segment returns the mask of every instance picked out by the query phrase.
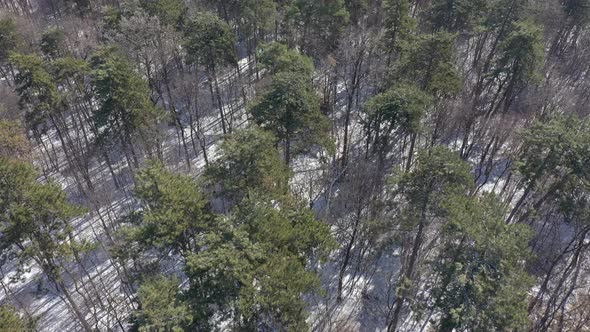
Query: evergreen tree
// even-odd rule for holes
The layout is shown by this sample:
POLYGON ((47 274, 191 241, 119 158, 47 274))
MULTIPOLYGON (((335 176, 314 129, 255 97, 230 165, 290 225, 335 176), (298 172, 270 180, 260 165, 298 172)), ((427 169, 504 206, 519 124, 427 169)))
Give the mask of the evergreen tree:
POLYGON ((60 112, 62 108, 61 97, 53 80, 42 59, 35 55, 25 55, 16 53, 11 55, 11 62, 15 64, 18 69, 18 73, 15 78, 16 87, 15 89, 20 98, 19 102, 22 107, 28 107, 25 117, 27 127, 34 131, 45 130, 42 127, 48 119, 60 112))
POLYGON ((65 35, 62 29, 56 28, 50 28, 44 32, 41 38, 40 45, 41 51, 47 58, 54 59, 59 57, 64 56, 65 50, 67 49, 65 43, 65 35))
POLYGON ((94 122, 100 133, 96 140, 99 145, 107 145, 112 142, 119 142, 125 153, 131 153, 135 167, 139 167, 139 158, 134 147, 137 138, 145 145, 149 153, 153 153, 154 148, 159 149, 159 141, 157 125, 162 117, 161 111, 151 103, 149 89, 146 82, 132 70, 131 64, 127 61, 112 48, 103 48, 93 54, 90 60, 92 71, 92 87, 95 94, 98 107, 94 114, 94 122))
POLYGON ((428 13, 429 21, 432 26, 433 30, 437 31, 443 29, 452 32, 471 32, 476 28, 480 26, 487 11, 492 3, 491 1, 474 0, 434 0, 428 13))
POLYGON ((162 24, 168 25, 180 29, 182 29, 186 23, 188 17, 187 13, 188 9, 184 1, 180 0, 141 0, 140 3, 146 12, 152 16, 156 16, 162 24))
POLYGON ((185 44, 188 61, 205 67, 208 77, 209 86, 212 96, 216 102, 219 110, 221 123, 224 135, 228 132, 227 124, 228 120, 223 109, 223 103, 217 75, 224 66, 237 64, 234 35, 229 25, 214 14, 206 12, 198 15, 189 23, 185 31, 186 39, 185 44))
POLYGON ((416 20, 411 16, 410 9, 410 2, 407 0, 383 0, 383 23, 385 31, 382 39, 383 47, 386 51, 387 55, 387 64, 388 68, 391 63, 394 52, 399 53, 408 48, 413 37, 412 33, 416 28, 416 20))
POLYGON ((0 311, 0 330, 50 329, 172 331, 285 331, 365 329, 463 331, 583 331, 588 325, 588 264, 590 225, 590 125, 587 108, 590 82, 590 0, 100 0, 0 0, 0 289, 6 293, 0 311), (39 316, 39 326, 28 326, 32 311, 39 316), (72 203, 68 198, 91 208, 91 216, 72 203), (51 306, 35 306, 44 300, 54 300, 51 306), (393 172, 391 183, 382 179, 393 172))
POLYGON ((25 132, 20 123, 14 121, 0 120, 0 158, 15 159, 28 159, 31 148, 26 136, 25 137, 25 132))
POLYGON ((241 289, 248 288, 254 283, 253 274, 254 267, 264 258, 264 254, 257 245, 252 243, 247 232, 241 227, 226 217, 218 216, 215 221, 215 227, 210 229, 200 237, 199 243, 204 250, 196 251, 188 256, 185 268, 185 272, 189 280, 189 287, 184 294, 190 306, 193 319, 193 329, 208 330, 215 328, 215 319, 227 321, 238 329, 243 328, 244 313, 241 309, 243 302, 248 300, 241 289))
POLYGON ((271 196, 255 195, 244 201, 231 217, 231 222, 244 231, 260 255, 252 264, 250 272, 244 275, 248 278, 240 285, 239 294, 240 325, 248 329, 265 328, 295 331, 307 330, 307 315, 305 302, 301 296, 318 290, 319 284, 318 276, 311 269, 311 261, 324 259, 334 246, 328 228, 314 217, 312 213, 302 204, 293 200, 283 200, 276 202, 271 196))
POLYGON ((590 140, 588 128, 588 121, 572 117, 559 117, 545 123, 539 122, 521 134, 523 145, 519 153, 517 166, 519 172, 523 178, 524 191, 515 205, 507 221, 512 222, 524 221, 530 217, 546 203, 556 198, 560 204, 564 207, 573 202, 571 194, 578 189, 583 191, 588 188, 590 178, 585 170, 585 165, 590 159, 590 140))
POLYGON ((442 96, 455 94, 461 90, 461 81, 454 62, 454 49, 455 35, 445 32, 439 32, 432 34, 425 34, 417 36, 414 42, 407 51, 405 51, 399 67, 394 70, 394 77, 415 82, 421 89, 436 96, 442 96))
POLYGON ((365 124, 368 140, 372 144, 374 152, 378 153, 381 160, 383 160, 396 140, 396 136, 404 139, 411 135, 411 144, 407 166, 411 166, 411 158, 414 149, 416 137, 421 125, 421 121, 430 102, 431 97, 413 85, 400 85, 400 86, 392 88, 385 92, 377 95, 368 100, 363 109, 367 116, 365 124))
POLYGON ((160 331, 165 332, 175 332, 186 331, 191 321, 190 308, 180 299, 178 279, 168 279, 161 276, 157 276, 144 281, 138 290, 138 301, 140 305, 140 309, 135 313, 135 318, 140 332, 160 331))
POLYGON ((262 192, 279 197, 286 194, 288 190, 289 170, 282 161, 278 152, 275 147, 275 139, 271 134, 256 127, 252 127, 234 133, 226 137, 221 145, 219 159, 206 170, 206 176, 212 184, 219 184, 223 196, 233 203, 238 203, 252 191, 262 192))
POLYGON ((349 22, 350 16, 346 8, 344 0, 291 0, 286 2, 287 10, 286 21, 294 28, 298 30, 300 36, 298 43, 305 54, 324 54, 335 49, 340 34, 349 22))
POLYGON ((12 18, 4 17, 0 19, 0 74, 5 80, 9 82, 9 75, 14 76, 11 69, 9 65, 10 59, 10 53, 17 50, 21 43, 21 39, 16 29, 16 25, 12 18))
POLYGON ((148 166, 137 173, 136 180, 135 195, 143 204, 145 211, 139 213, 136 227, 130 228, 128 235, 133 242, 138 242, 144 249, 157 248, 164 252, 173 251, 185 257, 190 253, 199 249, 196 238, 210 227, 212 219, 207 210, 206 203, 197 183, 188 176, 171 173, 165 169, 160 162, 151 162, 148 166))
MULTIPOLYGON (((76 144, 70 134, 70 125, 67 119, 70 114, 69 106, 78 106, 78 100, 72 101, 65 97, 77 93, 66 87, 67 73, 76 72, 74 67, 63 68, 64 63, 70 65, 74 63, 62 60, 45 61, 35 54, 27 55, 12 53, 11 60, 19 71, 15 76, 16 90, 19 97, 20 108, 25 110, 24 123, 27 130, 31 131, 35 140, 45 149, 55 169, 60 169, 53 141, 49 142, 53 151, 53 157, 47 150, 43 135, 50 136, 50 130, 55 130, 63 152, 67 156, 66 161, 81 192, 87 194, 94 187, 89 172, 89 163, 90 159, 86 152, 87 149, 76 144)), ((76 129, 84 133, 83 125, 79 125, 76 129)), ((88 143, 88 139, 84 134, 83 142, 88 143)), ((78 69, 85 66, 77 66, 78 69)))
POLYGON ((436 299, 435 304, 442 315, 439 331, 471 331, 475 330, 498 331, 519 331, 525 329, 528 321, 527 316, 528 291, 533 281, 524 271, 523 263, 529 258, 528 242, 531 232, 526 225, 507 225, 504 221, 504 209, 501 202, 496 197, 489 195, 481 198, 454 196, 448 198, 443 205, 446 212, 446 222, 442 235, 443 248, 435 264, 435 270, 441 275, 433 290, 436 299))
POLYGON ((260 42, 264 42, 271 33, 274 32, 277 22, 278 17, 276 1, 270 0, 246 0, 244 1, 240 1, 240 15, 241 31, 248 37, 247 40, 248 54, 251 55, 257 48, 260 42))
POLYGON ((68 288, 65 281, 62 277, 64 266, 68 262, 68 258, 84 248, 87 244, 76 239, 73 235, 72 219, 81 215, 84 211, 79 207, 68 203, 65 194, 59 185, 53 182, 49 182, 45 184, 37 183, 36 174, 32 167, 23 162, 6 160, 3 157, 0 161, 0 194, 0 209, 4 212, 0 218, 0 231, 4 237, 0 249, 3 255, 16 250, 17 272, 24 273, 25 267, 33 262, 38 265, 58 293, 62 296, 85 331, 89 332, 93 330, 85 315, 68 288))
POLYGON ((420 253, 429 228, 430 222, 443 215, 442 205, 448 197, 455 195, 462 195, 473 186, 473 179, 469 171, 469 165, 462 161, 458 155, 443 147, 435 147, 428 150, 422 151, 418 159, 417 165, 412 171, 401 176, 397 183, 399 194, 405 204, 400 217, 404 226, 410 229, 408 245, 408 255, 404 260, 399 279, 396 302, 392 313, 392 317, 388 324, 388 331, 396 331, 403 308, 408 300, 416 290, 415 279, 421 257, 420 253))
POLYGON ((538 78, 538 70, 542 64, 543 60, 543 49, 544 47, 542 29, 534 23, 529 21, 519 21, 514 24, 513 30, 507 37, 500 46, 501 55, 496 64, 496 77, 502 77, 499 89, 506 86, 503 98, 505 105, 505 110, 508 108, 514 97, 526 84, 538 78))
POLYGON ((263 45, 259 48, 258 60, 262 69, 268 70, 271 74, 284 73, 290 73, 307 77, 312 77, 315 68, 311 59, 295 50, 289 49, 287 45, 276 42, 263 45))
POLYGON ((294 62, 297 66, 289 68, 308 68, 308 63, 302 58, 287 51, 281 46, 273 46, 270 52, 278 56, 263 61, 273 67, 276 72, 270 86, 264 95, 251 106, 249 110, 255 122, 263 128, 273 132, 279 142, 283 142, 285 162, 289 164, 292 156, 308 150, 315 145, 331 149, 331 144, 327 135, 328 127, 327 118, 321 113, 318 98, 311 83, 311 79, 306 72, 296 72, 286 69, 288 63, 294 62))
POLYGON ((35 331, 34 322, 28 321, 22 317, 15 309, 7 305, 0 305, 0 331, 11 332, 24 332, 35 331))

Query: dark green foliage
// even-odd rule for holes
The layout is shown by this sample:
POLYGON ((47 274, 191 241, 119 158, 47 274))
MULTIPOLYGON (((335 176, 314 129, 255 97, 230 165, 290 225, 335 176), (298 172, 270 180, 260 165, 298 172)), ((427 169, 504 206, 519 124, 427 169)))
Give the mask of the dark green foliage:
POLYGON ((443 205, 446 199, 455 195, 465 195, 468 190, 473 187, 473 178, 470 172, 469 164, 460 159, 458 155, 445 147, 437 146, 420 152, 415 169, 403 174, 398 178, 393 179, 396 189, 394 197, 400 197, 392 204, 399 204, 402 208, 400 215, 402 229, 406 229, 411 231, 408 242, 408 256, 403 261, 397 288, 397 297, 392 317, 388 324, 388 330, 395 330, 398 326, 400 319, 400 315, 405 304, 408 300, 412 299, 418 290, 416 282, 416 271, 420 263, 425 258, 419 255, 426 239, 427 230, 445 213, 443 205))
POLYGON ((178 28, 182 28, 187 20, 187 13, 188 9, 184 1, 180 0, 140 0, 141 5, 149 15, 158 17, 161 23, 178 28))
POLYGON ((429 21, 435 31, 443 29, 452 32, 471 32, 481 24, 486 13, 492 1, 478 0, 434 0, 432 6, 429 11, 428 16, 429 21))
POLYGON ((311 78, 306 75, 289 71, 274 74, 271 85, 263 96, 252 105, 249 111, 257 124, 273 133, 279 141, 284 143, 285 149, 285 159, 288 165, 292 156, 309 150, 314 146, 318 146, 331 149, 331 143, 327 134, 329 126, 327 119, 320 111, 319 99, 315 92, 311 83, 311 78))
POLYGON ((590 161, 590 132, 588 122, 574 117, 560 117, 544 123, 538 122, 522 134, 523 146, 518 156, 517 167, 522 176, 526 187, 524 193, 511 214, 509 221, 517 214, 519 209, 523 210, 519 221, 534 216, 534 212, 546 202, 556 203, 559 210, 564 216, 566 221, 575 222, 579 220, 585 223, 589 203, 586 195, 590 189, 590 176, 586 173, 587 166, 590 161), (528 208, 523 208, 525 201, 535 193, 539 194, 528 208))
POLYGON ((454 195, 459 195, 465 192, 473 186, 473 177, 470 173, 470 166, 459 157, 457 153, 451 151, 444 147, 437 146, 427 150, 421 151, 415 168, 409 173, 402 175, 397 184, 400 190, 408 204, 408 216, 412 221, 416 218, 420 219, 426 214, 430 212, 436 215, 441 213, 441 204, 445 198, 454 195))
POLYGON ((135 319, 140 332, 163 331, 178 332, 188 330, 188 327, 191 322, 191 315, 187 304, 180 299, 179 288, 179 282, 175 279, 169 279, 162 276, 158 276, 149 279, 143 282, 139 288, 137 293, 139 302, 141 307, 135 314, 135 319))
POLYGON ((413 85, 400 85, 375 96, 368 100, 363 109, 367 116, 365 122, 366 130, 373 139, 375 150, 384 150, 393 143, 394 134, 396 133, 402 136, 415 133, 419 131, 424 114, 431 101, 431 97, 413 85))
POLYGON ((20 37, 17 31, 15 22, 11 18, 5 17, 7 18, 0 18, 0 65, 3 65, 5 61, 7 61, 11 52, 16 50, 20 43, 20 37))
POLYGON ((0 158, 17 159, 21 159, 29 158, 29 154, 31 150, 31 146, 26 137, 25 132, 20 123, 12 121, 0 120, 0 158))
POLYGON ((46 57, 53 59, 64 55, 65 46, 65 35, 62 29, 56 28, 50 28, 44 32, 41 38, 40 45, 41 50, 46 57))
POLYGON ((412 33, 416 27, 416 20, 410 16, 410 2, 407 0, 383 0, 383 16, 385 32, 383 36, 383 45, 389 56, 394 51, 399 52, 402 50, 407 49, 412 39, 412 33))
POLYGON ((71 237, 72 228, 70 220, 81 215, 85 210, 68 202, 65 193, 58 184, 51 182, 44 184, 36 182, 36 173, 32 167, 23 162, 0 159, 0 183, 5 184, 1 187, 0 196, 0 206, 4 212, 0 218, 0 231, 3 235, 2 250, 19 247, 18 263, 24 265, 33 260, 40 264, 44 271, 52 280, 56 281, 60 279, 59 262, 70 256, 75 247, 81 245, 71 237))
POLYGON ((168 171, 158 162, 153 162, 137 174, 136 179, 135 195, 143 202, 145 209, 141 214, 141 220, 138 226, 132 229, 130 234, 131 238, 148 248, 153 247, 164 249, 171 249, 185 256, 198 248, 195 242, 195 237, 209 228, 212 219, 206 208, 206 201, 200 191, 197 183, 188 176, 174 174, 168 171))
POLYGON ((24 193, 27 189, 27 187, 34 183, 36 174, 33 168, 27 164, 10 160, 2 157, 0 165, 0 175, 2 175, 3 184, 0 188, 0 206, 3 211, 8 211, 11 205, 23 199, 24 193))
POLYGON ((519 156, 518 169, 527 181, 533 183, 550 178, 561 178, 566 175, 582 178, 586 178, 586 166, 590 159, 590 133, 588 121, 573 117, 559 117, 544 123, 538 122, 522 134, 523 148, 519 156))
POLYGON ((433 34, 419 35, 409 49, 403 53, 400 66, 394 72, 394 76, 407 80, 415 82, 420 88, 436 96, 443 95, 455 94, 460 91, 462 86, 460 77, 455 67, 454 59, 455 35, 445 32, 438 32, 433 34))
POLYGON ((241 314, 242 289, 252 285, 253 279, 253 270, 256 264, 263 259, 263 252, 254 244, 250 241, 249 236, 239 225, 234 224, 232 220, 220 216, 215 221, 215 227, 200 236, 200 244, 207 249, 192 253, 188 256, 185 268, 185 272, 189 279, 189 288, 186 292, 187 301, 190 305, 193 317, 194 327, 200 329, 211 329, 209 319, 214 315, 230 321, 237 326, 243 326, 243 318, 241 314))
POLYGON ((18 73, 15 78, 16 87, 16 91, 20 98, 19 102, 22 107, 28 107, 26 118, 27 127, 32 128, 38 128, 52 113, 59 112, 61 105, 61 98, 51 74, 47 70, 43 61, 38 55, 26 55, 14 53, 11 56, 11 61, 18 69, 18 73))
MULTIPOLYGON (((131 327, 141 331, 261 331, 352 330, 527 331, 579 331, 590 319, 585 306, 590 208, 590 126, 588 110, 590 0, 105 0, 12 1, 3 1, 0 28, 0 259, 7 277, 21 278, 34 271, 39 288, 62 300, 85 332, 131 327), (69 202, 67 194, 92 209, 92 218, 81 218, 85 210, 69 202), (122 287, 110 291, 111 281, 122 287)), ((15 309, 1 306, 0 330, 29 330, 15 309)), ((29 286, 18 290, 0 282, 7 294, 2 300, 30 311, 29 286)))
POLYGON ((283 200, 278 204, 268 197, 260 195, 249 199, 242 204, 231 218, 233 223, 243 229, 262 255, 260 259, 254 263, 250 276, 251 280, 240 288, 240 308, 245 318, 244 323, 253 327, 259 324, 284 330, 299 331, 306 329, 306 304, 300 296, 317 289, 319 282, 316 274, 309 270, 310 259, 325 259, 334 245, 327 226, 316 220, 312 212, 300 203, 290 200, 283 200))
POLYGON ((106 31, 116 31, 119 29, 120 23, 123 17, 122 11, 116 8, 109 6, 105 6, 103 10, 103 26, 106 31))
POLYGON ((187 26, 185 31, 186 39, 185 45, 188 61, 205 66, 208 70, 215 71, 217 67, 221 67, 227 65, 235 64, 237 60, 234 46, 235 42, 235 37, 229 25, 214 14, 209 12, 205 12, 197 15, 187 26))
POLYGON ((511 32, 500 46, 502 54, 496 65, 496 76, 500 73, 507 74, 510 79, 513 86, 517 88, 522 86, 538 77, 537 70, 542 66, 544 50, 543 33, 542 28, 533 22, 529 21, 520 21, 515 23, 511 32))
POLYGON ((244 227, 252 241, 259 244, 268 252, 283 252, 292 254, 299 259, 304 266, 310 258, 325 258, 331 248, 332 240, 326 225, 315 219, 313 212, 296 199, 291 197, 276 201, 274 197, 264 194, 258 194, 250 198, 237 208, 237 212, 231 217, 235 224, 244 227))
POLYGON ((482 24, 482 28, 488 31, 495 31, 498 35, 499 39, 504 39, 506 36, 506 32, 510 31, 510 25, 517 21, 525 18, 527 13, 528 1, 524 0, 495 0, 490 3, 489 11, 486 12, 485 18, 482 24))
POLYGON ((262 326, 271 329, 277 329, 285 331, 308 331, 309 327, 306 321, 308 314, 306 310, 307 304, 300 296, 300 294, 308 294, 319 289, 319 278, 313 273, 305 270, 297 258, 292 256, 271 255, 266 258, 264 263, 254 273, 254 280, 259 283, 259 291, 251 287, 244 290, 240 303, 246 319, 244 326, 249 329, 253 329, 257 326, 262 326))
POLYGON ((26 332, 35 331, 34 322, 30 322, 22 317, 15 309, 7 305, 0 305, 0 331, 5 332, 26 332))
POLYGON ((277 3, 273 0, 244 0, 239 2, 240 8, 240 17, 243 22, 242 24, 242 28, 247 36, 251 36, 256 41, 257 41, 274 31, 276 25, 276 21, 278 17, 277 8, 277 3))
POLYGON ((263 192, 275 196, 281 196, 287 193, 290 171, 283 163, 278 152, 275 147, 275 136, 256 127, 236 132, 225 138, 220 148, 221 152, 219 158, 207 171, 207 177, 211 183, 220 185, 221 194, 232 202, 238 202, 251 191, 263 192))
POLYGON ((447 221, 442 234, 443 248, 436 264, 436 271, 441 274, 440 282, 434 287, 435 305, 442 315, 440 331, 471 331, 475 330, 496 331, 525 331, 527 324, 528 291, 533 281, 524 271, 523 262, 529 258, 528 240, 531 234, 530 229, 524 225, 507 225, 504 221, 505 211, 501 202, 495 196, 486 196, 479 198, 451 196, 444 203, 447 221))
MULTIPOLYGON (((317 276, 310 268, 310 260, 325 259, 334 245, 327 226, 317 220, 309 209, 290 197, 251 193, 230 216, 213 216, 207 212, 197 184, 188 177, 168 172, 156 164, 140 172, 137 179, 136 195, 143 201, 145 209, 136 224, 125 231, 128 240, 142 244, 145 249, 156 248, 166 253, 171 249, 180 253, 186 262, 185 271, 189 281, 189 288, 179 297, 172 290, 171 282, 156 288, 165 293, 160 295, 151 281, 140 291, 140 297, 144 296, 153 306, 137 313, 148 324, 162 324, 162 316, 171 311, 182 320, 173 320, 178 327, 187 321, 183 302, 170 298, 185 299, 190 308, 193 328, 202 329, 209 328, 210 319, 215 315, 231 320, 237 327, 250 328, 261 326, 298 331, 306 327, 306 305, 301 296, 317 289, 319 285, 317 276), (157 297, 168 298, 168 302, 160 302, 157 297)), ((236 158, 244 160, 253 151, 241 149, 231 152, 236 158)), ((247 132, 239 135, 262 135, 255 132, 247 132)))
POLYGON ((146 81, 133 71, 131 64, 127 61, 112 48, 103 48, 92 55, 90 62, 92 70, 92 85, 98 104, 98 108, 94 115, 95 124, 101 131, 101 135, 97 138, 100 144, 104 144, 107 140, 122 139, 127 145, 131 145, 133 136, 138 135, 149 144, 154 138, 154 132, 157 132, 156 125, 162 117, 161 111, 153 105, 150 99, 150 91, 146 81))
POLYGON ((83 60, 68 56, 60 58, 51 61, 50 71, 55 81, 58 85, 66 86, 69 88, 77 88, 72 91, 62 92, 61 94, 65 96, 72 95, 85 91, 87 84, 87 79, 89 78, 90 70, 89 64, 83 60))
MULTIPOLYGON (((296 28, 302 29, 303 33, 299 42, 302 49, 307 53, 313 48, 314 53, 322 53, 332 51, 337 45, 337 41, 340 34, 349 22, 350 16, 346 8, 344 0, 291 0, 286 2, 286 24, 291 25, 291 29, 296 28)), ((289 33, 294 35, 294 30, 289 33)))
POLYGON ((262 68, 269 70, 271 74, 274 74, 284 72, 290 72, 294 74, 309 77, 313 74, 314 68, 312 59, 300 53, 295 50, 289 49, 287 45, 273 41, 273 43, 262 45, 258 53, 258 60, 262 68))

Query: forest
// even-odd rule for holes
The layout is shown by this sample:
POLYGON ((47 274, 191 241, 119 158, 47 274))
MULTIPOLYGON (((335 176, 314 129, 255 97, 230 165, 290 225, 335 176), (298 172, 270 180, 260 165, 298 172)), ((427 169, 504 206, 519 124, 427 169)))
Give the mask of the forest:
POLYGON ((435 332, 590 332, 590 0, 0 0, 0 332, 107 331, 168 332, 194 331, 435 332))

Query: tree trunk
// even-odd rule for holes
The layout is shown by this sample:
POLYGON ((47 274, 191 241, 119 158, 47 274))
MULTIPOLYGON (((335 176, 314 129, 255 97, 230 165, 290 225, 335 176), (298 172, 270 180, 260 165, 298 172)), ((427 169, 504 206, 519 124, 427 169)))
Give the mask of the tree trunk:
POLYGON ((352 234, 349 242, 347 246, 345 251, 345 255, 343 263, 339 273, 338 285, 337 294, 337 301, 339 304, 342 300, 342 292, 344 275, 346 271, 349 261, 351 255, 351 251, 355 241, 359 226, 361 218, 361 207, 357 211, 356 218, 352 234))
MULTIPOLYGON (((405 272, 400 279, 400 282, 405 284, 408 281, 412 281, 418 256, 423 240, 426 218, 426 211, 428 204, 428 197, 426 197, 422 206, 420 221, 417 233, 414 240, 411 255, 405 272)), ((395 332, 397 328, 403 307, 407 298, 409 295, 409 291, 406 284, 402 286, 404 287, 401 291, 399 297, 396 301, 393 317, 388 326, 387 332, 395 332)))

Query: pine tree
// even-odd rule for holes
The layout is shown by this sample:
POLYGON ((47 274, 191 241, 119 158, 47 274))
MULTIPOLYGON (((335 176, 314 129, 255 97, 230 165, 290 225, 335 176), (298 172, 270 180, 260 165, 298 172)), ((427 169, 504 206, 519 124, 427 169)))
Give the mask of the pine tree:
POLYGON ((231 217, 232 224, 244 231, 250 241, 260 256, 252 264, 251 269, 245 276, 247 280, 240 285, 239 294, 240 325, 252 329, 260 326, 275 329, 294 331, 307 330, 306 302, 301 298, 302 294, 318 291, 319 281, 316 273, 312 271, 310 265, 312 261, 325 259, 334 245, 327 226, 316 220, 311 211, 295 200, 283 200, 276 202, 273 197, 262 194, 252 196, 243 202, 231 217))
POLYGON ((86 244, 79 241, 73 236, 73 229, 70 220, 83 214, 83 209, 67 202, 66 195, 58 184, 51 182, 44 184, 36 183, 36 173, 32 167, 23 162, 17 161, 11 161, 1 158, 0 163, 0 182, 4 184, 0 188, 0 209, 5 212, 0 219, 0 231, 3 235, 1 250, 3 254, 16 250, 18 267, 17 272, 24 273, 24 267, 34 262, 38 265, 58 293, 62 295, 83 329, 88 332, 93 331, 92 327, 74 298, 62 276, 67 259, 86 244))
POLYGON ((0 75, 8 82, 10 82, 9 78, 14 78, 14 73, 13 73, 9 63, 10 61, 10 53, 16 51, 19 47, 21 43, 21 38, 18 33, 16 29, 16 24, 10 17, 4 17, 0 19, 0 75))
POLYGON ((232 204, 238 203, 252 191, 267 193, 278 197, 287 194, 290 172, 281 159, 279 153, 275 147, 275 136, 254 126, 247 129, 236 132, 226 137, 220 147, 220 156, 206 171, 206 176, 212 185, 220 184, 221 195, 232 204))
POLYGON ((435 96, 443 96, 455 94, 461 90, 462 83, 454 62, 454 49, 455 35, 445 32, 438 32, 433 34, 424 34, 417 36, 415 41, 410 46, 408 50, 404 51, 403 56, 398 67, 394 69, 394 79, 401 79, 414 82, 423 90, 435 96))
POLYGON ((501 100, 504 101, 504 111, 507 111, 516 95, 529 83, 538 79, 538 70, 542 64, 543 60, 543 37, 542 30, 536 23, 529 21, 519 21, 514 24, 513 30, 502 43, 500 46, 501 57, 496 61, 496 69, 494 75, 500 77, 499 90, 504 87, 504 93, 501 100))
MULTIPOLYGON (((284 5, 287 6, 286 24, 291 25, 288 29, 296 29, 299 33, 298 44, 305 54, 313 54, 320 55, 325 54, 335 49, 340 35, 350 20, 350 15, 346 8, 344 0, 290 0, 284 5)), ((290 31, 289 34, 295 35, 295 31, 290 31)))
POLYGON ((529 259, 528 243, 531 233, 530 227, 523 225, 507 225, 504 221, 504 208, 496 196, 488 195, 481 198, 474 197, 454 196, 449 197, 444 204, 446 222, 442 232, 443 247, 435 265, 435 271, 441 275, 433 289, 436 298, 435 305, 442 315, 439 331, 468 331, 475 330, 498 331, 518 331, 526 328, 528 320, 527 306, 528 302, 528 291, 532 284, 532 279, 524 270, 523 262, 529 259))
POLYGON ((29 155, 31 151, 30 143, 25 135, 25 132, 20 123, 14 121, 0 120, 0 158, 15 159, 27 159, 31 157, 29 155))
POLYGON ((381 41, 383 45, 381 46, 386 50, 387 58, 387 66, 389 67, 392 61, 392 57, 396 53, 398 54, 409 47, 409 43, 411 42, 413 37, 412 34, 416 27, 416 20, 411 16, 410 9, 410 2, 407 0, 384 0, 382 5, 383 9, 383 23, 385 31, 381 41))
POLYGON ((0 331, 13 332, 24 332, 35 331, 35 325, 34 321, 28 321, 19 314, 15 309, 10 306, 6 305, 0 305, 0 331))
POLYGON ((50 28, 45 31, 41 37, 40 46, 41 50, 45 57, 52 59, 54 59, 65 55, 63 51, 67 50, 65 43, 65 35, 62 29, 56 28, 50 28))
POLYGON ((476 28, 480 26, 489 7, 493 2, 478 0, 434 0, 428 12, 428 19, 434 31, 445 30, 451 32, 462 32, 467 33, 471 32, 476 28))
POLYGON ((186 303, 180 298, 179 289, 179 282, 175 279, 169 279, 162 276, 158 276, 147 279, 143 282, 137 291, 138 301, 141 307, 134 315, 139 332, 161 331, 166 332, 175 332, 186 331, 191 322, 191 317, 190 310, 186 303))
POLYGON ((430 221, 443 214, 441 208, 443 203, 450 196, 463 194, 473 186, 473 179, 469 171, 469 165, 462 161, 458 155, 443 147, 435 147, 421 152, 416 167, 412 171, 401 176, 397 183, 397 190, 406 205, 402 210, 401 219, 412 231, 408 243, 408 255, 404 260, 400 273, 396 302, 393 309, 391 319, 388 323, 388 331, 396 331, 405 304, 415 291, 415 282, 417 270, 421 259, 422 246, 429 228, 430 221))
POLYGON ((18 54, 15 53, 11 55, 11 62, 15 64, 18 69, 18 73, 15 78, 16 87, 15 89, 20 98, 19 102, 22 107, 29 107, 24 118, 28 128, 34 131, 40 131, 45 122, 57 113, 61 112, 61 97, 54 82, 43 61, 39 56, 18 54))
POLYGON ((144 10, 152 16, 156 16, 161 23, 179 29, 183 28, 188 18, 187 11, 188 9, 184 1, 180 0, 141 0, 140 3, 144 10))
POLYGON ((219 110, 222 129, 225 135, 228 131, 228 120, 225 114, 221 93, 218 80, 218 73, 224 67, 230 65, 236 65, 237 61, 234 45, 234 35, 229 25, 214 14, 205 12, 196 16, 187 26, 185 32, 186 39, 185 44, 188 61, 205 67, 208 77, 208 82, 211 94, 219 110))
POLYGON ((261 69, 267 69, 271 74, 284 73, 291 73, 301 75, 307 77, 311 77, 315 69, 313 65, 312 59, 293 49, 289 49, 287 45, 276 42, 265 44, 259 48, 258 59, 261 69))
POLYGON ((172 173, 166 170, 160 162, 150 162, 148 166, 137 173, 136 180, 135 195, 143 204, 145 210, 137 215, 138 219, 135 226, 128 230, 127 236, 146 250, 156 248, 164 252, 173 251, 186 258, 188 254, 199 249, 196 239, 210 227, 210 223, 213 221, 207 210, 206 201, 201 192, 197 183, 188 176, 172 173))
POLYGON ((283 45, 270 45, 261 61, 275 72, 272 78, 272 82, 265 94, 250 107, 249 111, 255 122, 263 128, 272 131, 279 142, 283 143, 285 160, 288 166, 292 157, 302 152, 308 151, 315 146, 331 149, 332 145, 327 134, 328 126, 327 118, 320 111, 319 99, 314 90, 312 84, 309 69, 313 68, 305 57, 299 55, 293 51, 289 51, 283 45), (300 68, 305 70, 296 70, 300 68))
POLYGON ((424 116, 427 108, 431 102, 431 97, 413 85, 401 85, 392 88, 385 92, 372 97, 364 106, 363 110, 367 117, 365 121, 365 129, 367 133, 367 140, 373 145, 373 151, 377 153, 382 162, 386 155, 397 141, 404 140, 411 135, 410 150, 406 170, 411 164, 417 134, 421 126, 421 120, 424 116), (396 141, 396 137, 402 138, 396 141))
POLYGON ((90 60, 92 71, 92 84, 98 106, 94 114, 94 122, 100 133, 96 140, 99 145, 107 145, 111 142, 118 142, 126 154, 131 153, 134 167, 139 167, 139 158, 134 144, 138 141, 144 144, 150 154, 159 149, 158 124, 163 116, 160 110, 151 102, 149 89, 146 82, 132 70, 131 64, 127 61, 112 48, 103 48, 93 54, 90 60))
POLYGON ((590 178, 585 171, 585 163, 590 160, 590 138, 588 132, 588 121, 572 117, 559 117, 544 123, 538 122, 530 128, 522 133, 523 145, 518 155, 517 164, 518 170, 523 179, 523 193, 514 206, 506 222, 524 222, 545 204, 555 198, 563 208, 574 202, 571 198, 580 195, 573 193, 577 190, 587 190, 590 178), (539 194, 535 195, 538 190, 539 194))
POLYGON ((248 55, 250 56, 257 48, 259 44, 265 41, 270 34, 274 32, 278 20, 277 6, 276 2, 272 0, 246 0, 240 2, 241 31, 248 37, 247 41, 248 55))

